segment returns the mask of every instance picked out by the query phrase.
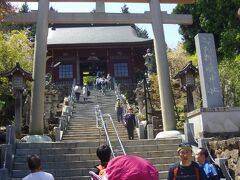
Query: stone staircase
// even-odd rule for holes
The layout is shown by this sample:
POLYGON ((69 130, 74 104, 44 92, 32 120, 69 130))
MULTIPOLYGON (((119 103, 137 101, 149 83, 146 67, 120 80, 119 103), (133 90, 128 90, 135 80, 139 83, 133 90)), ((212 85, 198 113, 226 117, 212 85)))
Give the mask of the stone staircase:
MULTIPOLYGON (((64 133, 62 142, 46 143, 18 143, 16 146, 16 151, 12 174, 13 179, 20 179, 29 173, 26 162, 28 154, 38 154, 40 157, 42 162, 42 166, 44 170, 53 174, 56 180, 79 180, 90 179, 88 171, 100 162, 99 161, 96 156, 96 150, 99 145, 105 142, 104 132, 96 128, 96 125, 94 109, 95 104, 100 104, 104 113, 111 113, 120 137, 127 154, 134 154, 143 157, 151 162, 159 171, 161 179, 167 179, 167 171, 170 164, 176 162, 178 159, 176 150, 178 145, 181 141, 180 139, 142 140, 128 140, 126 128, 122 124, 117 122, 114 110, 115 97, 113 93, 111 92, 105 96, 101 96, 96 100, 94 91, 92 92, 89 101, 86 103, 79 103, 75 104, 73 116, 66 133, 64 133)), ((116 136, 114 135, 112 126, 108 126, 111 141, 114 149, 120 149, 120 145, 116 140, 116 136)), ((137 138, 136 131, 134 136, 137 138)))

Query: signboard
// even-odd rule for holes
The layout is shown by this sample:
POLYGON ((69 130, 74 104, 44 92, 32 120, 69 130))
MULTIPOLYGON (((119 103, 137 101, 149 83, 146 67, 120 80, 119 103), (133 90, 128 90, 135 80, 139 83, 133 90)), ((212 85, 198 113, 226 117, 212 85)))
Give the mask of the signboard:
POLYGON ((22 76, 13 76, 12 83, 12 84, 13 89, 23 89, 25 86, 24 81, 22 76))

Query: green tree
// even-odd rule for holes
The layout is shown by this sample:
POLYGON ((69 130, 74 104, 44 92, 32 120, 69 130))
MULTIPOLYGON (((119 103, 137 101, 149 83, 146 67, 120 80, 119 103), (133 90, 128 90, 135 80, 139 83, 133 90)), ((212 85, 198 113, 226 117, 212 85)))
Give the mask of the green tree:
POLYGON ((1 1, 0 4, 0 21, 8 14, 14 12, 14 8, 12 6, 9 1, 1 1))
MULTIPOLYGON (((136 32, 138 37, 147 38, 149 37, 148 32, 146 30, 141 28, 134 24, 131 25, 132 27, 136 32)), ((125 3, 123 7, 121 7, 122 13, 130 13, 129 9, 125 3)))
MULTIPOLYGON (((179 79, 174 79, 174 77, 177 73, 179 71, 184 67, 187 65, 188 61, 189 61, 193 59, 190 55, 190 54, 185 51, 187 50, 184 50, 183 45, 182 43, 179 43, 177 47, 173 49, 168 49, 167 53, 168 57, 170 76, 171 84, 175 107, 175 111, 177 122, 177 127, 179 128, 183 128, 183 123, 184 123, 186 119, 185 106, 187 102, 186 101, 186 93, 182 91, 181 92, 180 81, 179 79)), ((152 103, 154 108, 157 109, 161 109, 161 106, 159 100, 160 99, 159 95, 159 91, 157 74, 153 74, 150 78, 151 82, 151 89, 152 103)), ((195 99, 195 106, 198 107, 200 106, 200 98, 199 91, 200 90, 196 89, 195 96, 194 101, 195 99)))
MULTIPOLYGON (((12 68, 16 65, 16 62, 19 62, 22 68, 29 72, 33 71, 32 70, 32 63, 33 51, 32 44, 29 40, 26 32, 24 31, 11 31, 13 32, 7 34, 0 31, 0 71, 1 73, 11 69, 12 68)), ((4 125, 7 124, 13 119, 14 101, 13 97, 14 97, 10 88, 10 84, 6 78, 0 78, 0 95, 2 111, 1 110, 0 118, 1 120, 0 125, 4 125)))
POLYGON ((194 36, 198 33, 212 33, 214 34, 216 46, 218 54, 222 57, 233 57, 237 55, 240 51, 240 29, 239 20, 237 16, 237 12, 240 4, 240 0, 230 0, 226 1, 220 0, 196 0, 194 4, 188 5, 177 5, 173 12, 176 14, 180 13, 185 14, 192 14, 193 18, 193 24, 190 26, 180 25, 179 33, 183 35, 184 41, 184 46, 187 51, 192 54, 195 52, 194 36))
POLYGON ((237 107, 240 106, 240 70, 239 72, 240 66, 240 56, 239 54, 236 58, 232 59, 226 59, 222 61, 221 62, 219 65, 220 79, 223 93, 224 105, 227 106, 233 107, 233 106, 237 107))

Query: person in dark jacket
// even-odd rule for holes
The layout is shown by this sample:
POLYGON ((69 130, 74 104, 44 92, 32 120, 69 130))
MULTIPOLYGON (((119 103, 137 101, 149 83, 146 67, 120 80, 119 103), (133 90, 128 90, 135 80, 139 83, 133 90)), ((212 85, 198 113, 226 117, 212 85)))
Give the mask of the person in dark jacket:
POLYGON ((127 129, 127 133, 128 133, 129 140, 133 140, 134 138, 134 130, 136 125, 135 114, 134 115, 132 107, 129 107, 128 112, 125 116, 124 120, 125 120, 124 124, 127 129))
POLYGON ((166 179, 171 180, 206 180, 207 178, 202 168, 200 168, 198 164, 195 162, 191 160, 192 156, 192 148, 190 144, 186 143, 181 143, 178 148, 178 154, 180 158, 180 162, 179 162, 175 164, 169 168, 168 178, 166 179))

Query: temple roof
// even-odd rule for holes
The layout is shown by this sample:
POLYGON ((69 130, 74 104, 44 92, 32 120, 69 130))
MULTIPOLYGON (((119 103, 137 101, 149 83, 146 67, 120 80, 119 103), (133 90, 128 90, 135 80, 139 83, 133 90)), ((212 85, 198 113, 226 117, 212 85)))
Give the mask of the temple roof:
POLYGON ((51 28, 49 28, 48 37, 48 45, 74 44, 106 44, 111 43, 109 44, 116 43, 132 43, 137 42, 135 43, 144 42, 149 42, 153 40, 151 39, 146 39, 138 37, 135 31, 132 27, 128 25, 129 26, 114 26, 92 27, 81 27, 61 28, 57 28, 54 30, 51 28))

